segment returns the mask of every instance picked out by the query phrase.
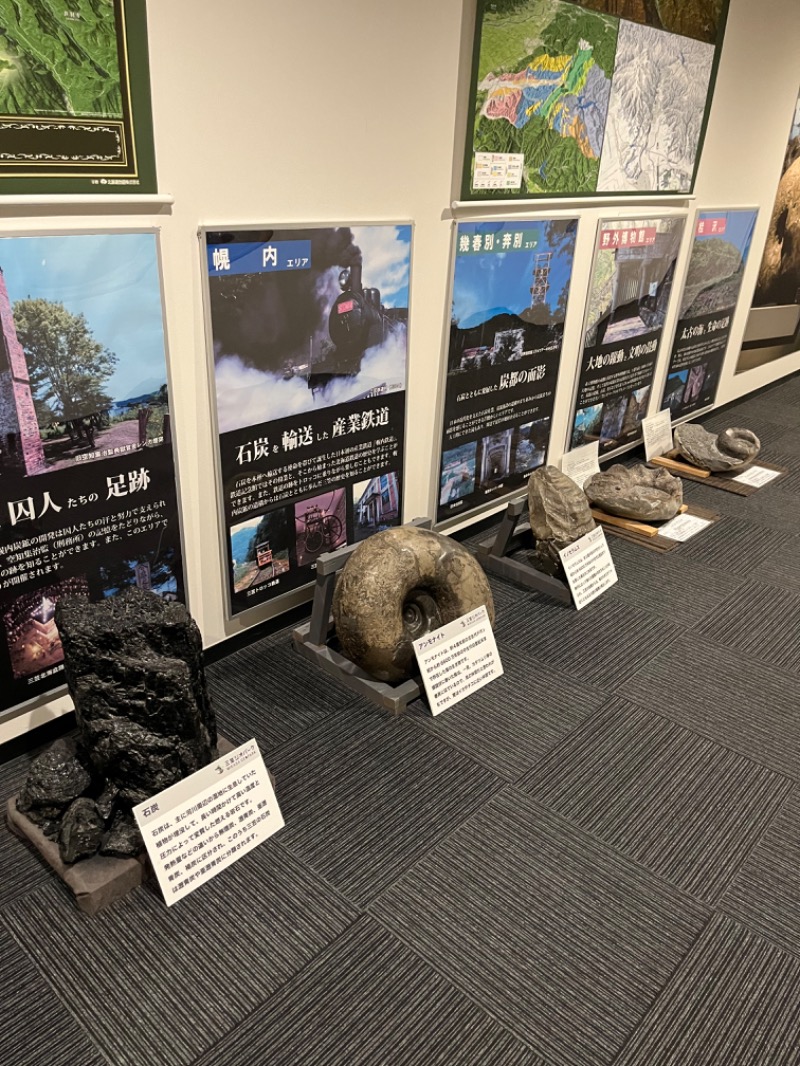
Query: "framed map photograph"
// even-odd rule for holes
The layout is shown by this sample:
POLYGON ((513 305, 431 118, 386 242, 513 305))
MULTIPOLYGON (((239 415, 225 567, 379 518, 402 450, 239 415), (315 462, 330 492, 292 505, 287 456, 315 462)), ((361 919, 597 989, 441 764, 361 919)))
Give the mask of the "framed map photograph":
POLYGON ((463 199, 503 199, 569 195, 691 193, 702 144, 727 14, 727 0, 580 0, 478 0, 462 188, 463 199))
POLYGON ((0 194, 71 193, 152 193, 157 191, 152 128, 145 0, 0 0, 0 194))

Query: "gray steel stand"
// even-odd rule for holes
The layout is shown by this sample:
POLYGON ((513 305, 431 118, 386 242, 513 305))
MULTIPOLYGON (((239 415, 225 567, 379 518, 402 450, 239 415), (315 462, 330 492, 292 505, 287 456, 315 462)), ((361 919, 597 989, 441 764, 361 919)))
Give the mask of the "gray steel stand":
MULTIPOLYGON (((316 580, 310 621, 299 626, 293 632, 294 647, 319 668, 359 695, 365 697, 377 706, 394 714, 401 714, 410 702, 424 695, 423 686, 413 678, 396 685, 377 681, 346 657, 329 646, 328 642, 334 632, 331 610, 337 575, 345 564, 357 545, 347 545, 333 552, 321 555, 317 561, 316 580)), ((429 519, 418 518, 407 524, 429 530, 433 522, 429 519)))
POLYGON ((476 556, 478 562, 486 570, 564 603, 572 604, 572 597, 568 584, 536 569, 532 564, 509 558, 509 553, 520 548, 533 548, 533 535, 526 521, 520 533, 516 532, 518 521, 526 510, 526 501, 524 497, 509 503, 500 527, 495 536, 479 543, 476 556))

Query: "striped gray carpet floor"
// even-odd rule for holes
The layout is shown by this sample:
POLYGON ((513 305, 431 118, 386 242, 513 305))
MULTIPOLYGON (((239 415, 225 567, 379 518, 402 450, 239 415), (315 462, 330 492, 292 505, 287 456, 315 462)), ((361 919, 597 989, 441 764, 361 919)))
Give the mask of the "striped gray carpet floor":
MULTIPOLYGON (((287 825, 281 833, 170 910, 150 884, 95 919, 79 915, 63 887, 21 842, 0 832, 0 1066, 611 1066, 800 1066, 800 375, 708 418, 709 426, 746 425, 761 435, 766 459, 792 468, 789 476, 746 499, 688 483, 686 498, 723 516, 713 529, 664 556, 610 537, 620 584, 580 614, 499 579, 493 582, 504 677, 434 720, 420 701, 400 721, 383 716, 293 652, 288 628, 274 632, 208 667, 209 680, 222 731, 236 743, 255 736, 273 773, 287 825)), ((18 789, 32 754, 0 762, 0 800, 18 789)), ((472 530, 469 545, 490 534, 472 530)))

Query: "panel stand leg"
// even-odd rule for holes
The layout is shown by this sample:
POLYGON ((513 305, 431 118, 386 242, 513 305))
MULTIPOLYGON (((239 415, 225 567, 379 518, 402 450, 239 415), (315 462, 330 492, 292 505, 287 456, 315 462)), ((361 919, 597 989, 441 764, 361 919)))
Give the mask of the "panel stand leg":
POLYGON ((571 604, 572 596, 567 583, 538 570, 532 564, 508 557, 510 553, 521 548, 533 549, 534 541, 526 516, 523 520, 523 528, 518 532, 517 527, 524 512, 527 516, 525 497, 509 503, 499 529, 495 536, 479 543, 476 556, 477 560, 484 569, 561 602, 571 604))

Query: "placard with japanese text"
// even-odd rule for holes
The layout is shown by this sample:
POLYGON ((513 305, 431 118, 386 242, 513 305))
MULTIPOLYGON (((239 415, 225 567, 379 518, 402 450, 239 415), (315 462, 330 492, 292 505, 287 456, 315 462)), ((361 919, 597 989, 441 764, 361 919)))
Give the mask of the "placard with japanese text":
POLYGON ((685 216, 673 215, 666 217, 600 221, 587 303, 583 351, 580 363, 567 450, 598 440, 602 458, 642 438, 641 424, 648 411, 663 329, 671 301, 676 265, 684 230, 685 216))
POLYGON ((456 228, 452 304, 444 395, 436 520, 444 521, 523 486, 530 472, 546 462, 577 233, 577 218, 524 220, 509 222, 460 222, 456 228))
POLYGON ((203 252, 208 284, 209 345, 213 359, 213 388, 218 440, 228 612, 231 617, 311 582, 319 556, 401 522, 410 259, 412 230, 409 224, 203 231, 203 252))
POLYGON ((63 685, 63 649, 54 618, 60 597, 73 593, 99 600, 135 586, 169 599, 185 599, 170 409, 157 233, 150 231, 0 238, 0 487, 0 711, 63 685))

